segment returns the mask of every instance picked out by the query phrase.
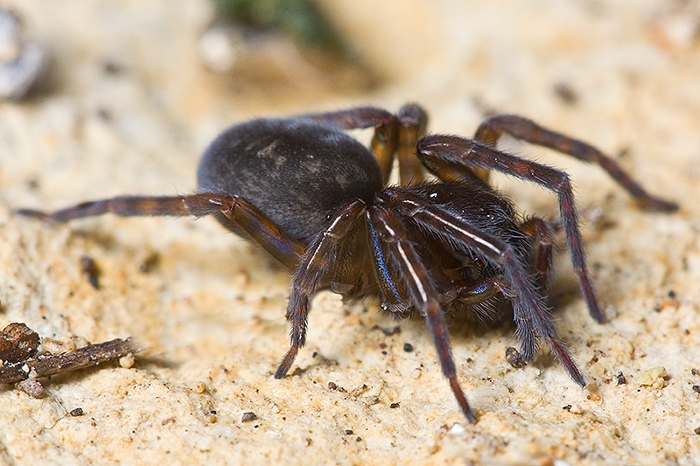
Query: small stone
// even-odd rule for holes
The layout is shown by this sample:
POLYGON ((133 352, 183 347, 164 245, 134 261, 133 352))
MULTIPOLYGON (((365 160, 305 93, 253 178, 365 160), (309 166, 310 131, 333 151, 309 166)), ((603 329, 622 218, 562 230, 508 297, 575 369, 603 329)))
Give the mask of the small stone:
POLYGON ((664 387, 665 383, 666 383, 665 378, 667 374, 665 367, 659 366, 660 367, 655 367, 646 371, 639 376, 637 380, 637 385, 644 387, 648 387, 656 389, 660 389, 664 387))
POLYGON ((251 412, 245 412, 242 417, 241 422, 248 422, 257 419, 257 415, 255 413, 251 412))
POLYGON ((617 385, 627 384, 626 383, 626 379, 623 373, 624 372, 618 372, 616 376, 617 385))
POLYGON ((517 349, 513 347, 507 347, 505 354, 505 358, 508 363, 514 368, 520 368, 524 367, 527 363, 517 349))
POLYGON ((449 429, 448 433, 452 435, 459 435, 467 431, 466 430, 460 423, 454 423, 450 429, 449 429))
POLYGON ((581 406, 577 404, 572 404, 568 410, 570 413, 575 414, 582 414, 583 412, 583 410, 581 406))
POLYGON ((35 378, 28 378, 17 383, 17 388, 18 388, 33 398, 40 398, 45 397, 46 391, 43 385, 35 378))
POLYGON ((127 369, 133 367, 135 363, 135 359, 133 355, 134 354, 128 354, 119 359, 119 362, 120 366, 127 369))

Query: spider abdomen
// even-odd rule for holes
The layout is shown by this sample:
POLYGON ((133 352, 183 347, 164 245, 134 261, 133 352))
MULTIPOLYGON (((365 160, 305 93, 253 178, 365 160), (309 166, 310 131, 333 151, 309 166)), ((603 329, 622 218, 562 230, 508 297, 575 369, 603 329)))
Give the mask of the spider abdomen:
MULTIPOLYGON (((302 119, 259 119, 231 127, 220 135, 203 154, 198 171, 198 191, 241 196, 254 205, 285 231, 306 243, 324 229, 328 216, 348 201, 359 199, 369 202, 383 188, 378 164, 371 152, 356 140, 339 129, 302 119)), ((219 214, 218 219, 224 226, 238 234, 243 233, 223 216, 219 214)))

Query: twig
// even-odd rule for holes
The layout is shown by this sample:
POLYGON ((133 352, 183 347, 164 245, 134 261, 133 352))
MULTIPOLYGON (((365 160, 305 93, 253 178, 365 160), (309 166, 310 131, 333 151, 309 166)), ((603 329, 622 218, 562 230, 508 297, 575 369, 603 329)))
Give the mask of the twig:
POLYGON ((141 350, 130 338, 125 339, 117 339, 97 344, 91 344, 76 350, 60 354, 46 354, 13 363, 5 363, 0 369, 0 384, 12 384, 30 378, 40 378, 90 367, 131 354, 137 353, 141 350))

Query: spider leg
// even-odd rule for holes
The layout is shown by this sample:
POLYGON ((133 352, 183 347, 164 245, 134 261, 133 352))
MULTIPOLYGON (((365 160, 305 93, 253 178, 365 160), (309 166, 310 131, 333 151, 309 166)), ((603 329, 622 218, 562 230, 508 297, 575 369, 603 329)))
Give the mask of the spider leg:
POLYGON ((388 311, 392 305, 399 305, 403 300, 403 296, 397 284, 392 277, 389 267, 388 259, 383 244, 381 236, 375 227, 373 223, 369 222, 369 236, 373 256, 375 276, 380 289, 383 300, 389 303, 388 311))
POLYGON ((423 169, 419 161, 415 156, 415 150, 418 139, 424 135, 427 127, 427 113, 419 105, 411 103, 403 106, 396 115, 382 109, 374 107, 359 107, 332 112, 319 113, 302 115, 301 117, 328 124, 347 130, 367 128, 373 127, 375 131, 370 146, 379 164, 384 184, 388 182, 395 154, 398 154, 400 181, 402 185, 419 182, 424 179, 423 169))
POLYGON ((380 167, 383 183, 387 184, 392 168, 393 162, 399 139, 399 132, 400 120, 393 114, 380 108, 366 106, 368 107, 358 107, 337 111, 301 115, 300 118, 306 118, 314 121, 331 125, 345 130, 374 128, 374 133, 370 147, 375 156, 380 167))
POLYGON ((470 423, 476 421, 476 416, 469 404, 464 393, 457 380, 456 369, 452 355, 447 326, 439 303, 438 294, 429 278, 419 256, 406 236, 406 232, 397 217, 387 209, 377 206, 368 210, 367 214, 371 223, 387 246, 388 252, 402 279, 405 284, 415 308, 426 318, 427 325, 433 340, 440 361, 443 374, 448 380, 453 393, 463 413, 470 423))
POLYGON ((29 209, 19 209, 17 214, 52 222, 65 222, 76 219, 110 213, 123 217, 136 216, 192 216, 199 217, 212 214, 221 214, 228 218, 249 235, 251 239, 286 266, 292 270, 298 264, 306 248, 303 243, 286 233, 249 202, 240 197, 221 194, 202 193, 182 196, 122 196, 106 199, 85 202, 50 213, 29 209))
POLYGON ((536 255, 534 265, 535 279, 541 293, 545 295, 549 287, 552 262, 552 255, 555 238, 555 229, 550 223, 539 217, 533 217, 522 223, 521 228, 525 233, 533 238, 537 247, 535 250, 536 255))
POLYGON ((496 115, 485 120, 476 131, 475 139, 481 142, 495 147, 496 143, 503 133, 507 133, 519 139, 569 155, 579 160, 599 165, 645 209, 666 212, 671 212, 678 209, 678 205, 650 194, 627 174, 617 162, 604 154, 598 149, 584 142, 545 128, 526 118, 515 115, 496 115))
MULTIPOLYGON (((528 274, 526 266, 518 256, 513 247, 504 241, 474 227, 450 212, 431 204, 420 196, 414 194, 403 192, 399 198, 393 190, 386 190, 380 196, 380 201, 385 202, 402 215, 412 220, 438 237, 463 249, 465 253, 474 252, 487 261, 500 267, 503 271, 508 286, 500 288, 502 293, 514 303, 514 317, 524 357, 528 361, 534 359, 537 343, 537 335, 544 339, 570 375, 579 385, 584 386, 586 381, 557 334, 542 297, 528 274)), ((504 286, 499 281, 496 285, 504 286)))
POLYGON ((564 172, 545 165, 511 155, 478 141, 443 135, 430 135, 418 142, 418 155, 428 167, 439 167, 448 166, 457 171, 463 166, 482 168, 488 170, 494 170, 539 184, 555 192, 558 197, 560 211, 574 270, 577 275, 580 287, 592 318, 599 322, 604 321, 604 315, 599 306, 589 275, 584 254, 582 237, 578 224, 578 216, 574 201, 573 193, 568 175, 564 172))
POLYGON ((424 179, 424 171, 419 159, 416 156, 416 148, 418 140, 425 135, 428 120, 427 113, 417 104, 410 103, 403 106, 399 111, 397 115, 400 122, 397 153, 399 164, 399 172, 400 184, 405 186, 409 184, 422 182, 424 179))
POLYGON ((289 300, 286 317, 290 325, 290 348, 280 363, 274 375, 278 379, 283 378, 289 370, 297 355, 300 348, 305 344, 310 301, 313 296, 323 285, 324 280, 336 265, 336 254, 349 231, 352 230, 357 221, 365 212, 366 206, 363 201, 357 200, 344 205, 332 218, 330 225, 313 240, 295 270, 291 283, 292 288, 289 300))

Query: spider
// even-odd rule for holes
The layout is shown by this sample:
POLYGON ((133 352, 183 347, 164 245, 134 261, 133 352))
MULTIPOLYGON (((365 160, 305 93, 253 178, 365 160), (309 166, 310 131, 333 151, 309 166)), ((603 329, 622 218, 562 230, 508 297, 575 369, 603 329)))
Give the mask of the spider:
POLYGON ((472 423, 477 418, 459 384, 445 318, 446 312, 459 311, 482 318, 501 319, 512 314, 523 360, 533 361, 540 341, 545 342, 575 382, 584 387, 585 379, 556 332, 546 302, 556 225, 537 217, 521 220, 512 203, 488 184, 489 171, 494 170, 544 186, 558 195, 561 222, 578 282, 592 319, 604 321, 587 269, 571 184, 565 172, 497 150, 496 143, 503 133, 602 166, 644 209, 672 212, 678 205, 651 195, 624 172, 616 162, 588 144, 550 130, 518 115, 495 115, 481 123, 473 139, 444 135, 425 135, 428 115, 418 104, 407 104, 394 114, 380 108, 364 107, 284 118, 255 119, 226 129, 205 151, 198 168, 198 193, 178 196, 123 196, 87 202, 50 213, 22 208, 19 214, 59 223, 110 212, 120 216, 214 216, 224 227, 258 245, 293 272, 286 317, 290 325, 290 346, 273 376, 279 379, 286 375, 305 342, 311 298, 320 290, 329 289, 349 300, 378 295, 383 309, 402 319, 416 312, 425 318, 444 374, 464 416, 472 423), (371 127, 375 129, 368 149, 345 131, 371 127), (399 167, 399 184, 387 185, 395 158, 399 167))

